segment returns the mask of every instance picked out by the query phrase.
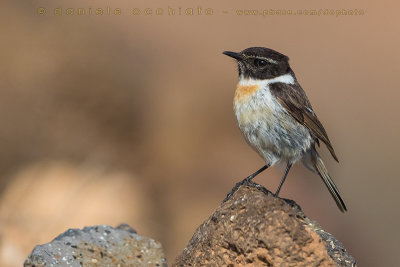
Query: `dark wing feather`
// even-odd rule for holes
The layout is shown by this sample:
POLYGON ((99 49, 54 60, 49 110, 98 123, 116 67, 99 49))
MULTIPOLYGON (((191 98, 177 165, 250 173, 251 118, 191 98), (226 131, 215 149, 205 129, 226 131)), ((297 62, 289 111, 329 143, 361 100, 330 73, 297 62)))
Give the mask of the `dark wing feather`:
POLYGON ((328 149, 335 160, 338 161, 338 159, 336 155, 326 132, 323 126, 312 109, 311 105, 305 93, 301 87, 298 83, 293 84, 279 83, 269 84, 271 94, 275 96, 278 101, 289 114, 293 116, 297 121, 309 129, 312 135, 316 139, 316 143, 319 145, 319 140, 325 143, 328 149))

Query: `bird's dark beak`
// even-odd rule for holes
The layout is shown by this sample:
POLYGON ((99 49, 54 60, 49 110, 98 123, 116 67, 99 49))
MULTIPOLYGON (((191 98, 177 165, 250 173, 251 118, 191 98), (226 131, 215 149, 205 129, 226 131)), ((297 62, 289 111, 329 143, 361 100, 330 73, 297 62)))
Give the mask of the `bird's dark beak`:
POLYGON ((242 60, 243 59, 241 55, 241 54, 234 52, 229 51, 225 51, 222 53, 228 56, 238 60, 242 60))

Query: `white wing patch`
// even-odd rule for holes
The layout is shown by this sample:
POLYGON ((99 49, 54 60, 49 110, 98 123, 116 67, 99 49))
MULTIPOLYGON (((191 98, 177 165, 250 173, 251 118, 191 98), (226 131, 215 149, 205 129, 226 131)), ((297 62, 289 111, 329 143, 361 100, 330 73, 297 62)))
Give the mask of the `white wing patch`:
POLYGON ((312 114, 315 115, 314 111, 310 108, 308 107, 305 108, 312 114))

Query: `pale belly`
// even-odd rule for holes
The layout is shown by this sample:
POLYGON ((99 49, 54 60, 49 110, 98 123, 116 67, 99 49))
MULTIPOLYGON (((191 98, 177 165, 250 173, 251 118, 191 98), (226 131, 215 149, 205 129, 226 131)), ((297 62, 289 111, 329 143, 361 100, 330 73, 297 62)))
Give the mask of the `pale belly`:
POLYGON ((234 110, 240 128, 246 140, 260 155, 266 162, 272 165, 280 161, 286 161, 294 162, 302 158, 304 154, 310 147, 312 142, 312 138, 307 128, 300 124, 289 114, 282 107, 277 101, 268 96, 269 91, 260 93, 239 101, 235 98, 234 105, 234 110))

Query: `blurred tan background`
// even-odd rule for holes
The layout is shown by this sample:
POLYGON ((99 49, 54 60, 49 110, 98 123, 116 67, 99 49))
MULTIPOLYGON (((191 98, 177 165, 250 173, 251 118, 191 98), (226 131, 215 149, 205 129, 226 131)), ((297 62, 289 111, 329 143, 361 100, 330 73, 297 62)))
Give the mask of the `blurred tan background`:
MULTIPOLYGON (((0 266, 20 266, 35 245, 48 242, 70 227, 80 228, 86 225, 128 223, 141 234, 152 237, 162 242, 170 263, 186 245, 195 230, 219 204, 235 183, 263 165, 258 155, 248 147, 237 128, 232 109, 232 101, 237 79, 235 62, 220 53, 225 50, 239 51, 250 46, 266 46, 277 50, 291 57, 291 65, 329 134, 341 163, 336 164, 324 147, 320 149, 349 209, 347 214, 340 213, 321 180, 299 164, 292 170, 280 196, 296 200, 307 214, 339 239, 362 266, 398 266, 400 262, 398 252, 400 214, 398 204, 400 200, 398 158, 400 132, 398 103, 400 95, 398 78, 400 69, 400 21, 398 15, 399 4, 381 3, 370 4, 360 1, 286 1, 280 2, 246 1, 135 1, 73 0, 2 2, 0 11, 0 266), (364 16, 241 16, 234 14, 236 9, 271 9, 364 9, 364 16), (65 14, 67 8, 108 8, 121 8, 122 15, 97 15, 69 16, 65 14), (213 15, 167 16, 167 8, 213 8, 213 15), (164 8, 164 15, 131 15, 132 8, 164 8), (62 17, 51 14, 56 7, 63 7, 62 17), (37 15, 37 7, 46 7, 46 15, 37 15)), ((257 181, 274 192, 283 173, 282 169, 274 168, 257 177, 257 181)))

